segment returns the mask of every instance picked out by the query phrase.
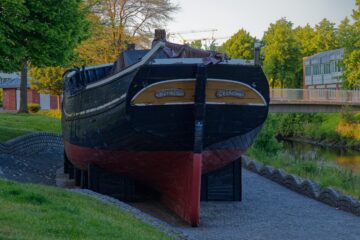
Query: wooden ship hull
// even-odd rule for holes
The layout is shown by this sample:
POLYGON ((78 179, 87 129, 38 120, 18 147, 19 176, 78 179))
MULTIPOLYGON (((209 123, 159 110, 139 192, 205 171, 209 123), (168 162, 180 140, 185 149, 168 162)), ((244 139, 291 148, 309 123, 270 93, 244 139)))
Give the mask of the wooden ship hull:
POLYGON ((113 65, 103 65, 65 73, 65 92, 63 100, 63 116, 62 121, 65 151, 66 156, 76 168, 87 170, 91 164, 111 172, 127 176, 152 188, 160 193, 162 202, 183 219, 195 227, 199 224, 201 175, 219 169, 238 159, 251 145, 259 132, 268 114, 269 93, 267 81, 260 66, 252 64, 245 65, 228 63, 206 65, 198 63, 199 59, 180 63, 173 62, 169 63, 161 59, 157 62, 152 57, 162 47, 159 45, 144 56, 142 60, 109 77, 101 78, 110 72, 113 65))

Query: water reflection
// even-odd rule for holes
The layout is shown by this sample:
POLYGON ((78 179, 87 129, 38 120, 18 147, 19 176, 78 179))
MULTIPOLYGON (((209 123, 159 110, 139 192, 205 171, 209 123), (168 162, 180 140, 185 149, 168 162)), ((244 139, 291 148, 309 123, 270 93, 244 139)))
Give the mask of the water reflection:
POLYGON ((287 141, 283 141, 284 151, 289 155, 297 159, 307 160, 311 160, 316 161, 320 165, 325 166, 334 166, 343 168, 351 170, 355 173, 360 173, 360 152, 349 150, 341 150, 339 149, 322 147, 309 144, 287 141))

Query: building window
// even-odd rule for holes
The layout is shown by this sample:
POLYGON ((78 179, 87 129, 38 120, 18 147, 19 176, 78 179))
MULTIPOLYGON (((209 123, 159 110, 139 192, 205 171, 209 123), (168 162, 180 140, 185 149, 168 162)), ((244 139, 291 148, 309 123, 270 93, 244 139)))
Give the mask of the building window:
POLYGON ((330 72, 333 73, 335 72, 336 64, 336 62, 335 61, 331 61, 330 66, 330 72))
POLYGON ((306 66, 305 69, 305 75, 307 76, 311 76, 311 66, 306 66))
POLYGON ((313 75, 320 75, 320 64, 314 64, 313 67, 313 75))
POLYGON ((324 66, 324 74, 329 74, 330 72, 330 63, 325 63, 324 66))

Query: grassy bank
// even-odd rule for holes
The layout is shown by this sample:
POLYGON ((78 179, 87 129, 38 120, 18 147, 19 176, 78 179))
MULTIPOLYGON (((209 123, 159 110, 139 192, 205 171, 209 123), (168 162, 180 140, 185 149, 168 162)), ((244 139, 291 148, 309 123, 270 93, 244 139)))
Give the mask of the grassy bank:
POLYGON ((0 113, 0 141, 6 141, 11 139, 28 133, 41 131, 46 132, 61 133, 61 124, 60 119, 49 116, 43 115, 47 113, 40 112, 36 114, 26 114, 4 113, 0 113))
POLYGON ((64 190, 38 185, 22 184, 0 180, 0 239, 121 239, 125 240, 130 239, 171 239, 170 237, 124 212, 114 207, 102 203, 96 200, 77 194, 68 192, 64 190))
POLYGON ((273 167, 284 170, 289 173, 295 174, 304 178, 312 180, 318 183, 323 187, 331 187, 360 199, 360 174, 353 173, 349 170, 338 168, 334 166, 324 164, 320 165, 316 162, 304 159, 297 159, 292 156, 287 155, 282 149, 282 144, 275 139, 277 135, 282 134, 286 136, 299 137, 305 137, 311 139, 333 141, 337 141, 345 144, 357 144, 359 140, 349 137, 344 137, 337 131, 338 127, 342 122, 342 118, 341 114, 310 114, 306 115, 294 114, 271 114, 268 119, 261 133, 252 148, 248 151, 248 155, 260 162, 273 167))
POLYGON ((276 127, 277 134, 286 138, 301 138, 313 140, 325 143, 326 144, 335 145, 342 147, 356 148, 360 147, 360 113, 352 113, 345 109, 340 113, 302 113, 280 114, 272 114, 269 118, 274 118, 278 124, 276 127))

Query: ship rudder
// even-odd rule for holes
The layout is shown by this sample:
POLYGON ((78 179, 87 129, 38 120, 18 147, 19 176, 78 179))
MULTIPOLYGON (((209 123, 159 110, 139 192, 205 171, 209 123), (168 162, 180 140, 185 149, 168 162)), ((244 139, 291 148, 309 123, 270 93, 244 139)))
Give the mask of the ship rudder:
POLYGON ((202 154, 200 153, 195 153, 193 154, 192 163, 192 168, 191 185, 190 210, 190 223, 193 227, 197 227, 199 225, 200 221, 200 205, 201 185, 202 163, 202 154))

